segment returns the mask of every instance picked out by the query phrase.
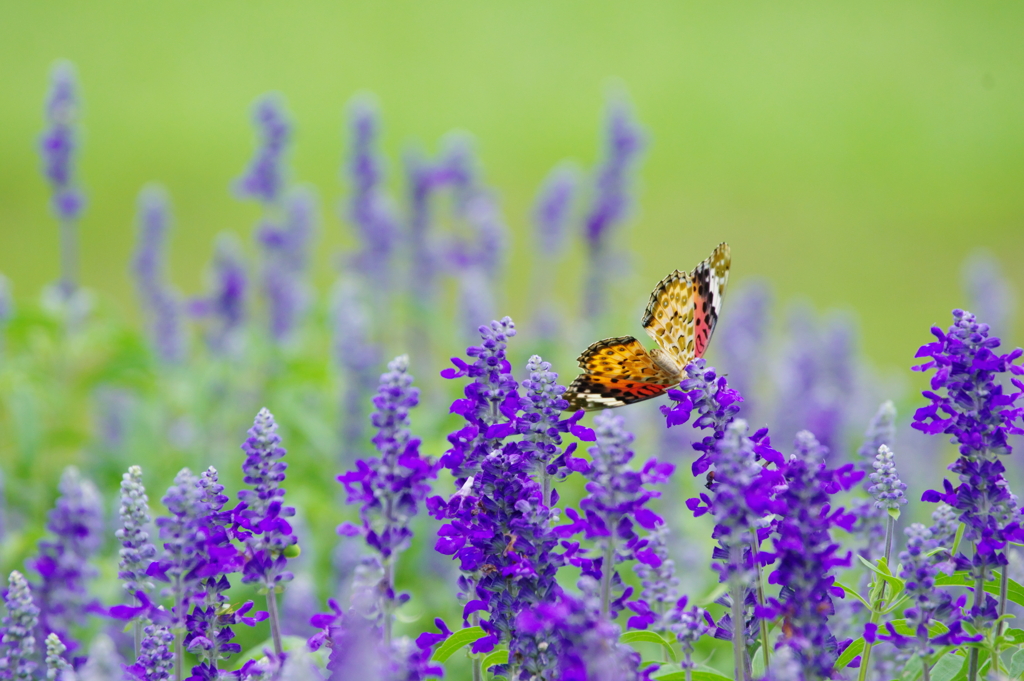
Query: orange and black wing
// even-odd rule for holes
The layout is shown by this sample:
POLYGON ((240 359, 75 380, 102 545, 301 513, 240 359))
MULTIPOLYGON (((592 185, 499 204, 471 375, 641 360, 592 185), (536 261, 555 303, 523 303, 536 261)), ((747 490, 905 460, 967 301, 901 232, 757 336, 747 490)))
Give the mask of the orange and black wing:
POLYGON ((670 374, 657 364, 638 340, 632 337, 617 337, 596 342, 580 355, 578 362, 584 373, 575 379, 563 396, 569 403, 569 410, 593 410, 616 407, 656 397, 678 382, 678 378, 670 374))

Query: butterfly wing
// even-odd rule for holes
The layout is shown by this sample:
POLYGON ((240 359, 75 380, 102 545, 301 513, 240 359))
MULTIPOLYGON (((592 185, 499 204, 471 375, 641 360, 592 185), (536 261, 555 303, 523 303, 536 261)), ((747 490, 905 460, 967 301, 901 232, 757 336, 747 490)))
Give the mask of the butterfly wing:
POLYGON ((670 387, 680 382, 678 376, 674 376, 657 364, 639 341, 632 337, 617 337, 596 342, 586 349, 577 360, 584 373, 574 380, 563 396, 569 403, 569 410, 591 410, 622 406, 661 395, 670 387))
POLYGON ((642 325, 663 351, 667 352, 682 368, 704 354, 716 325, 721 308, 723 294, 727 283, 731 257, 729 246, 722 242, 706 260, 697 265, 693 272, 688 274, 676 270, 660 282, 653 292, 642 320, 642 325))

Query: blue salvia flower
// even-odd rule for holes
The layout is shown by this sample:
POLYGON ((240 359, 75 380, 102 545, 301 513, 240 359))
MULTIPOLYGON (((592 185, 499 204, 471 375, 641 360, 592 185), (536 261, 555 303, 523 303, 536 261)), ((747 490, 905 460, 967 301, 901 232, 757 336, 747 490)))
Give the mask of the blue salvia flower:
POLYGON ((258 231, 257 239, 263 253, 262 280, 262 290, 267 303, 270 333, 275 340, 282 342, 292 335, 311 301, 308 279, 310 251, 316 231, 316 213, 315 200, 311 192, 300 189, 289 193, 283 203, 284 218, 279 225, 273 221, 265 221, 258 231))
POLYGON ((922 393, 931 403, 915 411, 913 427, 929 434, 946 433, 959 447, 960 458, 948 468, 958 475, 960 483, 956 488, 946 479, 943 492, 929 491, 922 498, 926 501, 942 501, 956 509, 965 528, 964 540, 975 547, 971 560, 962 555, 956 557, 958 569, 970 569, 977 584, 972 614, 978 627, 995 618, 995 600, 984 594, 981 586, 990 575, 990 568, 1006 565, 1005 542, 1023 539, 1016 497, 1010 493, 1000 458, 1012 452, 1006 436, 1024 433, 1015 423, 1024 412, 1016 403, 1024 391, 1024 383, 1017 376, 1024 375, 1024 368, 1016 363, 1024 352, 1018 349, 1004 355, 996 352, 1002 342, 969 312, 953 310, 954 323, 946 333, 936 327, 931 328, 937 340, 920 348, 916 356, 929 360, 912 368, 917 371, 935 370, 929 391, 922 393), (997 380, 1002 374, 1010 374, 1012 384, 1018 391, 1007 394, 997 380))
POLYGON ((615 228, 625 221, 631 208, 630 186, 634 169, 646 142, 646 135, 635 119, 632 111, 624 99, 609 101, 605 114, 605 141, 604 158, 594 173, 591 203, 584 219, 583 236, 588 249, 589 263, 584 312, 586 318, 592 319, 605 311, 608 268, 612 266, 610 243, 615 228))
POLYGON ((762 375, 762 368, 766 363, 768 343, 767 339, 769 315, 772 302, 772 291, 767 281, 748 281, 734 291, 730 291, 730 313, 721 320, 721 327, 716 333, 717 347, 731 384, 736 391, 745 396, 741 411, 746 419, 757 422, 760 411, 755 412, 756 403, 750 400, 759 393, 755 390, 762 375))
POLYGON ((842 590, 835 586, 834 568, 850 566, 850 554, 838 555, 839 546, 829 534, 834 526, 850 531, 854 516, 831 506, 831 495, 848 489, 860 481, 864 473, 854 472, 852 463, 835 470, 825 467, 826 452, 810 432, 802 430, 797 436, 794 451, 783 469, 785 483, 775 497, 784 508, 779 509, 773 537, 777 564, 768 581, 780 585, 779 597, 769 599, 775 615, 781 617, 784 623, 778 645, 791 647, 800 661, 807 680, 829 678, 837 655, 837 643, 828 626, 828 617, 834 613, 832 596, 842 596, 842 590))
MULTIPOLYGON (((108 634, 100 633, 95 636, 90 644, 88 659, 77 669, 77 681, 107 681, 124 677, 125 663, 118 653, 114 642, 108 634)), ((65 681, 73 681, 69 679, 65 681)))
POLYGON ((669 530, 667 524, 660 524, 638 543, 635 552, 639 560, 633 570, 642 582, 641 600, 628 604, 638 615, 629 620, 628 627, 642 629, 651 626, 658 630, 666 630, 668 621, 666 618, 678 600, 679 579, 675 576, 675 562, 669 557, 668 542, 669 530))
POLYGON ((511 373, 511 366, 505 355, 508 339, 516 334, 515 326, 510 317, 479 327, 482 342, 480 346, 470 346, 466 354, 474 360, 471 365, 459 358, 452 358, 455 369, 450 368, 441 372, 442 378, 453 379, 467 376, 474 380, 463 389, 465 397, 452 403, 451 412, 462 416, 467 422, 467 426, 447 437, 452 446, 440 459, 440 464, 451 471, 460 487, 479 470, 482 460, 487 457, 502 439, 514 431, 514 421, 520 406, 518 384, 511 373))
POLYGON ((541 476, 544 504, 550 507, 557 503, 557 495, 552 488, 552 479, 563 479, 572 471, 583 471, 588 467, 583 460, 572 456, 576 446, 574 442, 562 451, 562 433, 570 432, 581 440, 593 441, 594 435, 591 430, 578 425, 583 412, 577 412, 567 419, 561 418, 561 414, 568 406, 568 402, 562 398, 566 388, 558 383, 558 374, 551 370, 551 364, 534 354, 527 362, 528 378, 522 381, 524 395, 521 400, 522 412, 516 423, 517 430, 524 435, 523 451, 528 452, 541 476))
POLYGON ((683 658, 681 668, 685 670, 691 670, 697 667, 692 658, 695 644, 704 636, 711 632, 715 624, 709 613, 705 610, 695 605, 687 608, 688 597, 684 596, 678 600, 667 614, 667 629, 675 635, 682 648, 683 658))
POLYGON ((495 295, 496 284, 504 258, 507 229, 502 218, 495 198, 485 190, 476 190, 466 201, 462 211, 465 221, 470 226, 470 240, 455 243, 448 255, 460 286, 459 301, 466 335, 472 338, 481 323, 492 317, 496 306, 495 295))
POLYGON ((419 440, 412 438, 409 429, 409 410, 418 404, 419 391, 412 386, 412 377, 408 373, 408 356, 400 356, 388 364, 389 371, 381 376, 378 392, 373 401, 376 410, 370 419, 378 432, 372 440, 380 456, 357 461, 356 469, 338 477, 348 492, 348 503, 360 503, 361 528, 346 524, 338 530, 347 534, 360 533, 373 550, 381 555, 377 565, 384 570, 384 582, 376 597, 379 601, 374 609, 381 620, 386 645, 391 645, 393 611, 407 596, 395 596, 394 580, 398 554, 408 548, 412 535, 410 523, 430 489, 428 480, 435 476, 434 464, 419 453, 419 440))
POLYGON ((142 481, 142 469, 138 466, 131 466, 123 476, 121 486, 121 501, 119 509, 121 528, 116 531, 115 535, 123 547, 119 551, 120 559, 118 576, 123 582, 123 588, 131 594, 138 590, 148 592, 154 588, 154 584, 146 573, 149 563, 156 557, 156 549, 150 541, 147 528, 151 521, 148 505, 148 499, 142 481))
POLYGON ((894 462, 894 453, 884 444, 879 447, 874 464, 875 471, 869 476, 872 484, 869 490, 875 500, 876 508, 890 510, 896 510, 908 501, 904 495, 907 486, 899 479, 894 462))
POLYGON ((292 132, 292 125, 285 111, 282 99, 274 94, 261 97, 254 105, 252 117, 260 137, 260 144, 246 171, 235 181, 235 190, 239 197, 254 199, 266 205, 277 204, 282 197, 286 182, 286 171, 284 165, 284 158, 292 132))
MULTIPOLYGON (((883 556, 885 548, 886 526, 886 511, 876 505, 874 497, 867 499, 857 499, 851 505, 851 510, 857 518, 854 528, 854 533, 864 538, 865 544, 857 552, 868 560, 876 560, 883 556)), ((890 400, 880 404, 879 409, 869 423, 861 446, 858 450, 859 459, 856 463, 860 469, 868 473, 874 470, 875 459, 881 446, 893 447, 896 436, 896 408, 890 400)), ((862 486, 870 495, 873 482, 867 475, 862 486)))
POLYGON ((237 496, 241 502, 233 512, 235 523, 244 530, 242 534, 246 544, 242 583, 257 583, 266 592, 271 628, 276 654, 279 658, 283 652, 277 608, 277 595, 294 577, 287 569, 287 551, 298 543, 288 519, 295 515, 295 508, 283 505, 285 490, 281 485, 285 479, 287 464, 282 460, 286 453, 282 447, 277 425, 272 414, 264 407, 258 413, 242 447, 247 456, 243 464, 244 482, 252 488, 240 490, 237 496))
POLYGON ((991 335, 1003 337, 1008 333, 1016 301, 1012 285, 1005 275, 999 260, 991 251, 980 249, 973 252, 964 263, 962 271, 963 286, 972 310, 976 310, 977 317, 988 321, 991 335))
POLYGON ((182 316, 182 302, 180 294, 169 284, 167 274, 167 241, 171 218, 167 194, 162 188, 151 186, 141 190, 138 201, 137 243, 132 263, 132 269, 139 298, 149 325, 151 341, 160 359, 165 363, 174 364, 183 360, 186 352, 186 339, 182 316))
POLYGON ((145 636, 142 640, 141 652, 133 665, 127 666, 125 670, 135 681, 167 681, 173 677, 175 662, 175 657, 171 647, 175 639, 174 634, 165 625, 149 625, 144 629, 145 636))
POLYGON ((372 342, 371 318, 362 299, 362 290, 355 280, 343 278, 335 284, 331 297, 331 318, 333 334, 332 343, 335 366, 341 370, 343 382, 342 406, 339 433, 342 445, 341 456, 343 468, 349 468, 365 450, 366 399, 371 393, 377 379, 376 373, 381 360, 379 348, 372 342))
POLYGON ((352 258, 355 268, 374 285, 374 291, 388 290, 394 287, 393 259, 400 240, 399 222, 395 205, 384 189, 384 163, 378 150, 380 127, 380 116, 376 105, 369 97, 358 97, 349 104, 350 148, 345 170, 350 186, 350 193, 347 203, 347 215, 357 230, 362 249, 352 258))
POLYGON ((75 157, 79 144, 79 138, 76 127, 80 106, 77 78, 74 67, 68 62, 58 62, 51 71, 51 86, 46 100, 45 115, 48 127, 40 138, 39 149, 42 157, 44 174, 51 185, 52 196, 51 205, 60 222, 61 262, 61 278, 60 287, 66 297, 74 292, 78 284, 78 256, 76 224, 84 206, 84 196, 78 188, 75 176, 75 157))
POLYGON ((4 677, 18 681, 34 681, 37 664, 34 659, 36 654, 36 643, 34 633, 38 625, 40 610, 34 603, 29 585, 21 573, 13 570, 9 577, 9 590, 3 595, 8 614, 3 619, 2 654, 0 658, 0 672, 4 677))
POLYGON ((216 354, 238 354, 241 339, 240 335, 246 321, 249 287, 247 269, 239 241, 232 233, 221 233, 216 240, 214 255, 207 274, 207 295, 190 301, 189 310, 192 316, 204 320, 207 327, 206 340, 209 347, 216 354))
POLYGON ((45 644, 45 657, 46 677, 48 681, 59 681, 62 677, 64 672, 73 670, 71 666, 63 656, 67 649, 56 634, 51 633, 46 637, 45 644))
POLYGON ((944 503, 939 503, 935 510, 931 515, 932 525, 930 528, 932 534, 932 538, 936 545, 951 548, 957 530, 959 526, 959 515, 954 508, 944 503))
POLYGON ((596 444, 588 449, 591 459, 589 470, 585 472, 588 494, 579 504, 584 513, 582 517, 570 508, 565 511, 573 523, 558 529, 565 537, 582 531, 596 545, 585 557, 574 557, 572 563, 581 567, 583 574, 600 581, 601 616, 615 618, 633 589, 624 585, 616 566, 626 561, 635 559, 654 564, 658 559, 656 555, 642 550, 640 537, 634 530, 634 523, 649 531, 665 521, 646 506, 647 502, 660 496, 659 492, 649 489, 645 485, 666 483, 675 466, 649 459, 638 472, 627 467, 634 456, 632 448, 633 434, 625 430, 623 418, 606 409, 595 417, 596 444))
POLYGON ((86 612, 96 604, 89 596, 85 582, 96 574, 89 561, 103 542, 103 505, 98 491, 91 481, 84 479, 76 467, 68 467, 62 475, 59 485, 60 496, 48 516, 47 528, 54 539, 39 542, 39 555, 28 563, 40 575, 40 582, 35 589, 40 610, 40 628, 44 637, 50 633, 56 633, 70 650, 74 651, 79 645, 70 638, 70 626, 83 622, 86 612))

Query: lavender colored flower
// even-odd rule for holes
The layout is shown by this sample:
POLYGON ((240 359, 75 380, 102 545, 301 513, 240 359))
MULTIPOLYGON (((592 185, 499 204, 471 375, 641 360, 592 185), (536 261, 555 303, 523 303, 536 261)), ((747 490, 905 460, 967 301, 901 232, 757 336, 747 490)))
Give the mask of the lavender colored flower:
POLYGON ((77 681, 110 681, 114 679, 124 678, 125 663, 118 653, 114 642, 108 634, 101 633, 96 635, 90 644, 88 659, 77 669, 77 681))
POLYGON ((1004 337, 1008 332, 1016 301, 1012 285, 1005 275, 999 260, 991 251, 980 249, 975 251, 965 260, 962 270, 963 287, 972 309, 976 310, 979 318, 987 320, 990 328, 990 333, 995 336, 1004 337))
POLYGON ((45 655, 46 677, 48 681, 56 681, 62 678, 64 671, 72 671, 72 667, 64 658, 64 654, 67 649, 58 636, 54 633, 50 633, 46 638, 45 643, 46 654, 45 655))
POLYGON ((344 382, 340 423, 341 461, 343 469, 352 466, 359 457, 365 453, 365 427, 366 419, 365 404, 377 380, 378 365, 381 360, 379 348, 372 341, 371 318, 363 300, 363 290, 354 279, 342 278, 335 285, 331 295, 331 311, 333 335, 333 352, 335 364, 341 371, 344 382))
POLYGON ((784 622, 778 645, 791 647, 800 661, 806 679, 828 679, 838 653, 838 645, 828 626, 828 618, 833 612, 832 595, 842 596, 842 590, 835 586, 834 568, 850 566, 850 554, 838 555, 839 546, 830 535, 831 527, 838 527, 849 531, 855 518, 841 509, 831 509, 831 495, 848 489, 860 481, 863 473, 853 472, 853 463, 835 470, 825 467, 826 452, 810 432, 803 431, 797 435, 794 454, 787 461, 783 471, 785 485, 775 497, 785 508, 775 527, 774 540, 777 564, 768 581, 780 585, 779 598, 770 599, 771 606, 784 622))
POLYGON ((697 666, 692 659, 695 643, 714 629, 714 622, 709 613, 705 610, 695 605, 687 608, 688 597, 684 596, 678 600, 667 614, 667 628, 676 635, 676 639, 681 645, 684 660, 680 663, 683 670, 694 670, 697 666))
POLYGON ((772 301, 771 287, 766 281, 748 281, 730 292, 729 313, 720 322, 720 328, 716 331, 717 348, 721 355, 723 365, 735 390, 745 396, 741 410, 746 419, 756 421, 754 407, 750 397, 758 394, 755 390, 762 376, 762 368, 766 363, 766 354, 769 314, 772 301))
POLYGON ((643 629, 649 625, 658 630, 667 629, 668 616, 677 603, 679 580, 675 574, 675 562, 669 557, 668 542, 669 529, 667 524, 659 524, 638 542, 635 552, 639 559, 633 570, 641 580, 642 587, 641 600, 635 603, 629 603, 629 607, 638 613, 638 617, 631 618, 627 627, 643 629), (644 616, 649 608, 650 615, 644 616))
POLYGON ((3 618, 2 641, 2 657, 0 657, 0 672, 4 677, 20 681, 33 681, 37 664, 34 660, 36 651, 36 645, 34 633, 38 625, 40 610, 34 603, 29 585, 21 573, 13 570, 9 577, 9 590, 3 595, 8 614, 3 618))
POLYGON ((150 625, 145 628, 145 636, 142 641, 141 652, 135 663, 129 666, 125 670, 130 677, 138 681, 166 681, 172 678, 174 670, 175 660, 174 654, 171 650, 171 645, 175 639, 175 635, 164 625, 150 625))
POLYGON ((267 305, 271 336, 280 343, 291 336, 308 307, 311 299, 310 288, 307 280, 311 248, 316 230, 316 213, 315 198, 310 191, 300 189, 289 192, 284 201, 284 218, 280 225, 266 219, 257 232, 257 239, 263 254, 262 289, 267 305))
POLYGON ((350 149, 345 171, 351 188, 347 206, 348 217, 358 231, 362 247, 352 260, 356 269, 374 283, 374 288, 390 288, 393 284, 392 261, 399 243, 400 234, 396 206, 384 189, 384 163, 377 149, 379 136, 380 118, 376 104, 368 97, 358 97, 349 104, 350 149))
POLYGON ((899 557, 902 568, 899 576, 905 580, 905 592, 912 602, 912 606, 904 613, 908 626, 913 629, 917 637, 917 652, 922 655, 930 655, 935 651, 929 641, 929 622, 938 617, 948 624, 952 621, 946 617, 953 608, 952 597, 949 592, 936 587, 935 580, 939 572, 939 560, 927 554, 937 546, 931 531, 922 524, 914 523, 905 530, 907 541, 906 548, 899 557))
POLYGON ((888 447, 893 447, 896 439, 896 423, 897 413, 892 400, 881 403, 878 410, 870 422, 864 436, 864 441, 857 453, 862 457, 861 468, 867 472, 873 470, 873 464, 879 448, 884 445, 888 447))
POLYGON ((533 213, 533 222, 537 240, 540 247, 539 252, 546 259, 555 259, 564 247, 569 222, 572 215, 572 209, 579 183, 578 173, 572 168, 563 164, 553 169, 545 179, 534 202, 533 213))
POLYGON ((936 546, 951 547, 957 530, 959 526, 959 516, 956 509, 944 503, 939 503, 931 515, 932 524, 930 531, 936 546))
POLYGON ((640 536, 634 530, 634 523, 650 531, 665 521, 646 506, 647 502, 660 496, 660 492, 649 489, 646 485, 666 483, 675 466, 650 458, 639 471, 629 470, 628 465, 634 456, 631 446, 634 436, 624 429, 623 418, 606 409, 595 417, 596 444, 588 449, 592 462, 585 474, 588 479, 587 496, 579 503, 586 516, 582 517, 570 508, 565 513, 574 522, 559 529, 564 537, 583 531, 586 538, 595 542, 595 548, 585 556, 574 558, 572 562, 580 567, 584 574, 600 581, 601 614, 605 617, 615 618, 633 590, 624 585, 616 566, 628 560, 638 559, 651 565, 658 563, 657 555, 643 550, 640 536))
POLYGON ((69 649, 74 651, 79 645, 69 637, 70 626, 83 622, 86 613, 97 605, 89 597, 85 582, 96 574, 88 562, 103 542, 103 509, 100 495, 91 481, 84 479, 76 467, 67 467, 63 473, 59 485, 60 496, 48 516, 47 528, 54 539, 39 542, 39 555, 28 563, 39 575, 41 580, 35 590, 40 609, 40 627, 43 637, 55 632, 69 649))
POLYGON ((615 624, 600 616, 598 586, 591 578, 583 577, 580 584, 584 598, 580 600, 563 593, 523 611, 517 618, 517 627, 521 631, 524 644, 532 644, 536 657, 547 661, 545 668, 558 670, 554 677, 543 676, 539 678, 555 678, 561 681, 638 681, 641 677, 638 668, 640 655, 618 641, 620 630, 615 624))
POLYGON ((215 354, 237 354, 240 341, 240 335, 245 323, 248 300, 248 279, 247 270, 240 243, 232 233, 223 233, 217 236, 214 254, 207 276, 209 293, 203 297, 193 299, 188 308, 192 316, 207 321, 206 342, 215 354))
POLYGON ((276 204, 282 196, 286 180, 286 172, 284 166, 284 158, 292 133, 292 124, 284 108, 283 100, 278 96, 271 94, 262 97, 254 104, 252 118, 260 137, 260 144, 246 171, 235 183, 235 191, 240 198, 250 198, 266 204, 276 204))
POLYGON ((562 398, 566 388, 558 383, 558 374, 551 370, 551 364, 534 354, 527 362, 529 377, 521 382, 525 394, 521 400, 522 412, 517 421, 517 429, 524 437, 523 449, 529 452, 541 477, 544 504, 549 507, 557 503, 557 497, 552 497, 552 479, 564 479, 570 472, 586 470, 587 466, 583 460, 571 456, 575 449, 575 442, 562 451, 562 433, 570 432, 583 441, 593 441, 595 436, 591 430, 577 425, 584 413, 578 412, 563 420, 560 415, 568 408, 568 402, 562 398))
POLYGON ((893 452, 884 444, 879 447, 874 464, 875 472, 869 476, 873 485, 868 489, 875 500, 875 504, 879 509, 898 510, 899 506, 907 503, 904 493, 907 485, 901 481, 895 468, 893 452))
POLYGON ((148 499, 142 481, 142 469, 138 466, 131 466, 123 476, 121 486, 121 501, 119 509, 121 528, 116 531, 115 535, 123 547, 119 551, 120 558, 118 578, 122 580, 122 586, 130 595, 139 590, 149 593, 154 587, 152 580, 146 573, 149 564, 156 556, 156 549, 149 539, 148 527, 151 521, 148 505, 148 499))
POLYGON ((622 99, 609 102, 606 111, 604 160, 594 173, 591 204, 584 219, 583 233, 589 254, 589 262, 584 313, 587 319, 591 319, 604 312, 608 272, 611 253, 610 242, 614 229, 625 220, 631 208, 629 186, 632 174, 645 143, 645 133, 636 121, 627 103, 622 99))
POLYGON ((381 376, 378 392, 373 401, 377 411, 370 417, 377 433, 372 440, 381 457, 357 461, 356 469, 338 477, 348 492, 348 503, 360 503, 361 529, 346 524, 338 530, 347 534, 360 533, 370 547, 380 554, 379 566, 384 573, 375 608, 384 631, 385 642, 390 645, 393 613, 395 608, 408 597, 395 596, 394 579, 398 554, 408 548, 412 535, 409 523, 430 490, 428 480, 435 476, 434 464, 418 452, 420 440, 412 438, 409 429, 409 410, 418 404, 419 391, 412 386, 412 378, 408 373, 408 356, 400 356, 388 364, 389 371, 381 376))

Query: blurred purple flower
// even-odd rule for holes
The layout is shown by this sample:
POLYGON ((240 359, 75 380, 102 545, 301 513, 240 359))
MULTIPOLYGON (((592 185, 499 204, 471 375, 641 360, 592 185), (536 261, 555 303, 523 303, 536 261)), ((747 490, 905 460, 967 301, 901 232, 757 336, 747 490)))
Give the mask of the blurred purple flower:
POLYGON ((591 203, 584 219, 583 235, 588 248, 589 262, 584 312, 586 319, 592 319, 605 312, 607 279, 611 253, 610 246, 613 230, 625 220, 631 208, 630 185, 634 169, 646 142, 646 134, 636 120, 627 102, 623 99, 614 99, 608 103, 605 114, 605 147, 603 160, 594 172, 591 203))
POLYGON ((9 588, 3 595, 8 614, 3 619, 0 640, 2 640, 2 655, 0 655, 0 671, 4 678, 19 681, 33 681, 37 667, 36 656, 36 640, 34 634, 39 622, 40 609, 34 604, 30 587, 22 574, 17 571, 12 571, 9 577, 9 588))
POLYGON ((235 192, 241 198, 251 198, 266 204, 276 204, 282 196, 286 180, 284 164, 284 158, 292 133, 292 125, 285 110, 282 98, 276 94, 264 95, 253 106, 252 118, 260 137, 260 144, 246 171, 235 181, 235 192))
POLYGON ((310 253, 316 231, 316 204, 312 192, 301 188, 288 193, 284 201, 284 219, 280 224, 267 220, 258 228, 257 237, 263 256, 261 279, 262 290, 267 303, 270 333, 277 342, 283 342, 292 335, 310 304, 312 297, 308 280, 310 253))
POLYGON ((169 202, 166 192, 158 186, 148 186, 141 191, 138 198, 137 243, 132 263, 132 269, 139 297, 150 328, 150 338, 160 360, 168 364, 177 364, 184 360, 187 352, 187 339, 183 321, 183 305, 181 295, 168 281, 167 268, 167 240, 171 220, 169 202))
POLYGON ((336 283, 332 292, 330 306, 333 335, 332 341, 335 366, 340 370, 343 379, 342 410, 340 416, 339 438, 341 442, 340 463, 342 469, 351 467, 366 451, 366 405, 377 381, 380 361, 380 349, 373 341, 370 315, 363 298, 364 290, 354 279, 342 278, 336 283))
POLYGON ((156 556, 156 549, 150 540, 148 530, 151 520, 146 492, 142 482, 142 469, 138 466, 131 466, 122 478, 119 512, 121 527, 114 534, 121 544, 118 578, 122 580, 122 586, 128 594, 133 595, 136 591, 151 592, 155 585, 146 573, 149 564, 156 556))
POLYGON ((63 472, 59 486, 60 496, 48 516, 47 528, 54 538, 39 542, 39 555, 28 561, 28 566, 39 574, 40 580, 35 592, 40 611, 39 624, 42 639, 55 632, 70 651, 75 651, 79 645, 70 636, 70 627, 83 623, 87 612, 100 610, 100 605, 89 597, 86 582, 97 573, 88 563, 103 542, 103 505, 98 491, 92 482, 83 478, 77 468, 70 466, 63 472))
POLYGON ((165 625, 148 625, 144 631, 146 636, 142 639, 141 652, 134 664, 128 666, 124 669, 129 678, 138 681, 167 681, 172 678, 174 670, 174 654, 171 649, 171 645, 174 641, 174 635, 165 625))
POLYGON ((975 251, 965 260, 962 270, 962 282, 972 310, 976 310, 977 318, 988 320, 991 335, 1005 338, 1008 333, 1016 301, 1016 297, 1011 283, 1004 274, 1000 261, 991 251, 980 249, 975 251))
POLYGON ((240 335, 246 320, 246 311, 248 296, 248 278, 246 265, 238 239, 232 233, 221 233, 216 240, 214 255, 207 274, 207 288, 209 292, 206 296, 192 299, 189 306, 190 315, 206 321, 206 340, 209 348, 216 354, 237 354, 241 340, 240 335))
POLYGON ((717 336, 717 349, 722 359, 721 364, 729 377, 729 381, 736 391, 745 397, 740 411, 748 421, 759 422, 761 414, 754 409, 758 402, 751 398, 760 395, 756 389, 763 377, 763 368, 767 363, 768 330, 769 315, 773 296, 768 282, 747 280, 734 291, 730 291, 730 312, 721 321, 717 336))
POLYGON ((55 681, 62 678, 65 672, 73 673, 72 667, 63 656, 67 649, 55 633, 51 633, 46 637, 45 644, 45 657, 46 679, 55 681))
POLYGON ((705 610, 695 605, 687 608, 687 597, 683 595, 666 615, 667 629, 674 633, 681 646, 684 658, 680 666, 685 670, 694 669, 698 666, 691 660, 695 644, 701 638, 711 632, 715 624, 709 613, 705 610))

